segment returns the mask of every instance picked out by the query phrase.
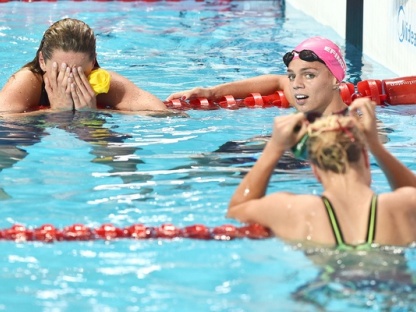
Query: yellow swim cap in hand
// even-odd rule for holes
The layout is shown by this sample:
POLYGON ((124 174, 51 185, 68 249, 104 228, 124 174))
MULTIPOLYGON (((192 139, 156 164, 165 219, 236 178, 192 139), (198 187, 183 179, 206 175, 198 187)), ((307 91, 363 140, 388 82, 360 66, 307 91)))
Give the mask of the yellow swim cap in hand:
POLYGON ((108 71, 107 71, 103 69, 99 68, 97 69, 92 71, 88 77, 89 82, 95 93, 97 95, 101 93, 107 93, 109 90, 111 77, 108 71))

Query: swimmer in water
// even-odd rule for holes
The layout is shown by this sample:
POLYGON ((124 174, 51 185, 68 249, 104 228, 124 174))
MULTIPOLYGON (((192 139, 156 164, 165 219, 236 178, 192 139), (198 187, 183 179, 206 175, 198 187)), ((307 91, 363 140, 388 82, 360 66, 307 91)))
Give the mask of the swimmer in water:
POLYGON ((137 112, 148 115, 172 115, 176 113, 168 109, 162 101, 152 94, 140 88, 125 77, 114 72, 107 71, 100 67, 97 60, 96 39, 94 32, 85 22, 76 19, 66 18, 54 23, 46 30, 33 60, 25 65, 21 69, 11 76, 0 92, 0 114, 23 113, 38 111, 40 106, 47 108, 45 112, 95 110, 102 108, 126 112, 137 112))
POLYGON ((248 223, 258 223, 270 229, 277 236, 290 242, 308 242, 323 246, 336 246, 342 249, 365 248, 373 244, 405 246, 416 241, 416 175, 389 152, 379 140, 375 112, 375 103, 364 97, 354 101, 350 108, 351 116, 333 115, 316 119, 313 123, 307 121, 305 114, 301 113, 275 118, 272 137, 265 147, 262 154, 237 188, 230 201, 227 216, 248 223), (290 149, 307 134, 307 154, 314 174, 325 190, 321 195, 297 194, 286 192, 278 192, 266 195, 269 180, 276 166, 284 152, 290 149), (371 187, 371 174, 368 151, 371 152, 389 180, 393 191, 377 195, 371 187))

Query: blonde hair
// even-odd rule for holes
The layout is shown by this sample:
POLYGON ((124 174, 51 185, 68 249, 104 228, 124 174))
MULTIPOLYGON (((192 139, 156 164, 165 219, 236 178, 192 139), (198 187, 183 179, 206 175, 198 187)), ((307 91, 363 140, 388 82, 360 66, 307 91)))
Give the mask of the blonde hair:
MULTIPOLYGON (((85 53, 89 55, 90 60, 96 60, 96 39, 93 30, 84 22, 76 19, 66 18, 53 23, 45 32, 35 57, 32 61, 23 66, 28 68, 33 72, 39 74, 44 74, 40 67, 39 58, 39 53, 41 51, 45 60, 50 60, 54 51, 59 49, 68 52, 76 52, 85 53)), ((99 67, 97 61, 94 67, 99 67)))
POLYGON ((309 139, 308 142, 308 150, 310 161, 323 170, 338 173, 345 173, 349 167, 350 163, 356 162, 360 159, 362 150, 365 146, 365 142, 363 134, 356 126, 356 121, 353 117, 347 116, 331 115, 331 116, 319 118, 313 123, 309 125, 308 130, 309 139))

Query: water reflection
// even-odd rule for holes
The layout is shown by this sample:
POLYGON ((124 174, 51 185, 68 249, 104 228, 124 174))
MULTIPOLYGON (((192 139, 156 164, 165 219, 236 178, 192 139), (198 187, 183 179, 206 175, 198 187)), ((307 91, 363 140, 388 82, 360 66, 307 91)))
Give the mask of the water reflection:
POLYGON ((345 50, 345 58, 348 66, 347 67, 347 74, 349 77, 348 83, 349 81, 355 85, 359 82, 362 81, 363 69, 364 65, 362 59, 363 56, 362 51, 358 50, 356 47, 349 43, 346 43, 345 50))
MULTIPOLYGON (((143 161, 134 156, 139 147, 126 146, 123 142, 132 137, 127 134, 119 133, 105 126, 106 118, 111 117, 111 114, 103 112, 75 112, 69 111, 67 112, 45 113, 40 115, 11 117, 4 118, 0 123, 0 170, 9 168, 24 158, 28 155, 27 148, 41 141, 43 137, 49 135, 47 128, 56 128, 61 129, 73 134, 79 139, 91 144, 91 149, 90 153, 96 157, 91 162, 111 166, 110 173, 120 173, 120 177, 124 183, 128 183, 139 180, 143 181, 149 178, 147 175, 131 175, 122 173, 135 172, 138 165, 143 163, 143 161)), ((5 199, 10 197, 0 188, 0 198, 5 199)))
POLYGON ((304 252, 312 261, 316 265, 320 268, 320 272, 315 279, 308 282, 297 289, 292 295, 295 300, 311 304, 320 310, 324 311, 336 308, 342 310, 342 304, 349 308, 354 307, 361 311, 371 308, 380 311, 391 311, 399 308, 409 312, 416 305, 416 274, 407 264, 411 262, 407 256, 406 252, 413 249, 391 246, 386 246, 364 251, 344 251, 310 248, 305 248, 304 252))

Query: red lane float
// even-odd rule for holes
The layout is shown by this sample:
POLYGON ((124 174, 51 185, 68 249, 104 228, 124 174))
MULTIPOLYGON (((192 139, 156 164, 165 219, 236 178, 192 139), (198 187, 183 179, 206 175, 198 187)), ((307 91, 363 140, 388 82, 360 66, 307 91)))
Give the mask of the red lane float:
POLYGON ((236 99, 231 95, 227 95, 223 97, 217 102, 201 97, 185 101, 186 100, 175 99, 164 102, 166 106, 172 109, 185 110, 193 109, 198 110, 216 110, 222 108, 228 109, 251 108, 258 108, 275 107, 288 108, 290 105, 282 91, 276 91, 275 93, 264 96, 259 93, 252 93, 247 97, 243 99, 236 99))
MULTIPOLYGON (((349 106, 355 98, 366 97, 370 98, 379 105, 393 105, 416 104, 416 76, 410 76, 392 79, 380 80, 371 79, 358 82, 356 87, 353 83, 345 82, 341 83, 339 88, 341 96, 344 102, 349 106)), ((269 95, 262 95, 259 93, 252 93, 247 97, 243 99, 236 99, 231 95, 226 95, 217 102, 203 98, 198 98, 188 101, 176 99, 169 101, 165 101, 166 106, 173 109, 184 110, 194 109, 199 110, 213 110, 223 108, 228 109, 251 108, 262 108, 273 107, 288 108, 290 105, 282 90, 269 95)))
POLYGON ((239 227, 230 224, 226 224, 211 228, 201 224, 190 225, 183 228, 179 228, 172 224, 163 224, 158 227, 149 227, 142 224, 134 224, 123 228, 119 228, 110 223, 104 224, 97 228, 91 228, 81 224, 75 224, 59 229, 49 224, 45 224, 39 227, 31 229, 19 224, 12 225, 9 229, 0 229, 0 240, 4 240, 20 242, 31 241, 53 242, 58 241, 80 241, 105 240, 124 239, 128 238, 133 239, 166 239, 183 238, 207 240, 230 240, 239 238, 260 239, 270 238, 272 235, 269 229, 258 224, 251 224, 239 227))
POLYGON ((380 80, 367 80, 358 82, 357 87, 358 97, 369 97, 379 105, 397 105, 416 104, 416 76, 410 76, 408 77, 404 77, 392 79, 380 80))
POLYGON ((389 104, 395 105, 404 104, 416 104, 416 76, 411 76, 407 77, 404 77, 392 79, 382 80, 382 83, 386 98, 385 102, 389 104))

